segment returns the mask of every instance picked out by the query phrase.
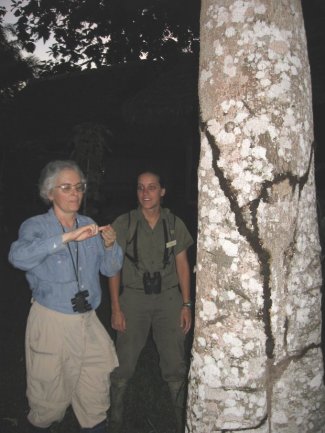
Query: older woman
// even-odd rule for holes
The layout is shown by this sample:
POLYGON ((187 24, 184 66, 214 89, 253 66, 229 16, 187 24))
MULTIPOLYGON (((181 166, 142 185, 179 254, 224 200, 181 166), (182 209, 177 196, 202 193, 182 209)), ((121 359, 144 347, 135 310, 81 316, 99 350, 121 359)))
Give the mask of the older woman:
POLYGON ((70 403, 81 426, 81 432, 102 433, 106 432, 106 415, 109 405, 110 373, 118 364, 115 348, 108 334, 96 315, 95 309, 99 306, 101 299, 99 272, 106 276, 115 276, 122 267, 122 251, 116 240, 115 232, 111 226, 98 227, 93 220, 78 213, 86 187, 85 177, 74 161, 54 161, 46 165, 41 174, 39 186, 41 196, 51 207, 47 213, 30 218, 23 223, 19 231, 19 239, 12 244, 9 255, 10 262, 16 267, 25 271, 32 293, 32 304, 27 322, 26 341, 27 394, 30 410, 28 418, 30 432, 48 432, 51 424, 62 419, 70 403))

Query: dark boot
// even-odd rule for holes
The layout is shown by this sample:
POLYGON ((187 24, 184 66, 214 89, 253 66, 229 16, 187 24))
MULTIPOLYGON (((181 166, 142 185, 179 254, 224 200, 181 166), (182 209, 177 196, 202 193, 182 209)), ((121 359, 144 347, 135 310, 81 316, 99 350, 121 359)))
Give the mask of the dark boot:
POLYGON ((105 420, 91 428, 81 428, 80 433, 107 433, 107 421, 105 418, 105 420))
POLYGON ((127 386, 127 381, 119 381, 111 384, 110 390, 111 404, 109 414, 109 433, 119 433, 121 429, 122 425, 123 418, 124 404, 124 399, 125 393, 127 386))
POLYGON ((176 419, 176 433, 184 433, 185 404, 185 393, 186 381, 169 382, 168 383, 172 403, 174 407, 176 419))

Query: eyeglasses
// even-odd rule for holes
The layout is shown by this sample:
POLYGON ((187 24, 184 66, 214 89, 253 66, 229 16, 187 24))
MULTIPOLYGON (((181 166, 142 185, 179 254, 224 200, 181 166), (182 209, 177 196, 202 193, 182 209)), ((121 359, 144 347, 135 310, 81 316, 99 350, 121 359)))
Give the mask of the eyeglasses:
POLYGON ((148 184, 148 187, 143 186, 145 185, 138 185, 137 187, 137 191, 140 192, 144 192, 145 190, 151 192, 152 192, 156 191, 159 187, 159 186, 154 184, 150 184, 149 186, 148 184))
POLYGON ((68 194, 72 192, 72 190, 75 190, 77 192, 79 192, 84 193, 86 190, 86 183, 78 183, 74 185, 67 183, 53 187, 55 188, 59 188, 63 193, 68 194))

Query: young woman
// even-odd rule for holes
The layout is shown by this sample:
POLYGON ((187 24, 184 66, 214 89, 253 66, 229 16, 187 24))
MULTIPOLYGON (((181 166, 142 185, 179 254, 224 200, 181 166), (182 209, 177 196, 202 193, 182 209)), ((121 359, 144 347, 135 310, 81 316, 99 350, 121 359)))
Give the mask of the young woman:
POLYGON ((133 376, 140 353, 146 342, 149 331, 152 326, 153 335, 159 354, 162 377, 168 384, 177 419, 177 433, 183 430, 183 415, 187 370, 184 345, 186 335, 190 329, 192 320, 190 290, 190 274, 186 250, 194 243, 184 223, 167 209, 161 207, 161 199, 167 193, 160 176, 156 173, 149 171, 138 175, 137 192, 138 208, 117 218, 112 224, 117 234, 117 239, 123 250, 124 258, 122 273, 123 294, 119 295, 120 285, 120 275, 109 278, 112 312, 112 327, 117 330, 116 347, 120 366, 112 374, 110 432, 119 432, 122 424, 123 398, 129 379, 133 376))

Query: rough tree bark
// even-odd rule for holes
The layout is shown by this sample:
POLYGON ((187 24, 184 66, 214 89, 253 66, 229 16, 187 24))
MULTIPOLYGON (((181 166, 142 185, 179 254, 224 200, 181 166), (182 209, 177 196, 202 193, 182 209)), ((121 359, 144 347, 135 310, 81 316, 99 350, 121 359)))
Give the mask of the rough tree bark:
POLYGON ((325 433, 325 410, 321 340, 321 280, 320 251, 315 200, 313 147, 313 128, 309 66, 301 5, 299 0, 202 0, 201 21, 201 42, 199 92, 201 113, 201 151, 199 167, 199 233, 198 238, 196 315, 187 411, 187 432, 203 433, 241 431, 259 433, 325 433))

